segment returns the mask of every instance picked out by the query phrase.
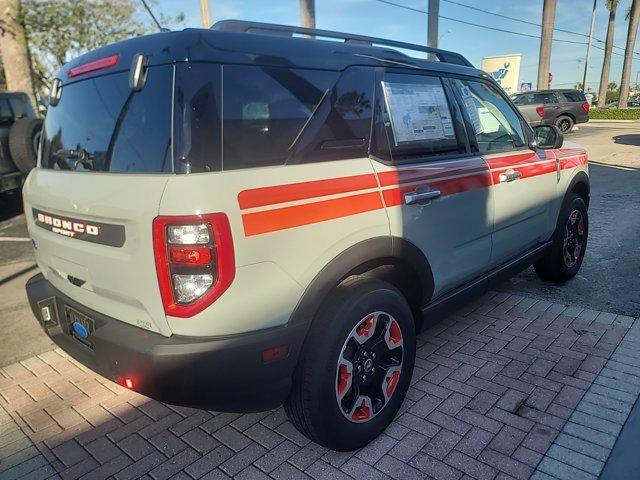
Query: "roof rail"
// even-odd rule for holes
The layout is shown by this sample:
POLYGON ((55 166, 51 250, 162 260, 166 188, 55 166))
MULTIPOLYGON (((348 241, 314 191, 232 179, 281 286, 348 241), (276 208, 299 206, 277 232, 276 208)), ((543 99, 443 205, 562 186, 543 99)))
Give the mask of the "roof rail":
POLYGON ((433 54, 440 62, 449 63, 471 67, 474 67, 464 56, 454 52, 408 43, 379 38, 326 30, 257 22, 234 20, 223 20, 216 23, 210 28, 217 31, 226 31, 291 37, 295 34, 305 35, 311 37, 320 37, 342 39, 346 43, 358 44, 370 46, 380 45, 433 54))

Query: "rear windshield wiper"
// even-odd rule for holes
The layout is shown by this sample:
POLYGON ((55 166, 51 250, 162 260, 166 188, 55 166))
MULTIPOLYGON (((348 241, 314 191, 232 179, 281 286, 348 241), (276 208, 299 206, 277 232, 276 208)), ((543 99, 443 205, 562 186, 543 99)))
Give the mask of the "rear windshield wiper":
POLYGON ((78 165, 82 165, 86 170, 94 170, 93 160, 95 155, 81 148, 77 149, 58 149, 53 155, 53 156, 58 164, 62 167, 58 160, 66 160, 66 167, 74 170, 78 170, 78 165))

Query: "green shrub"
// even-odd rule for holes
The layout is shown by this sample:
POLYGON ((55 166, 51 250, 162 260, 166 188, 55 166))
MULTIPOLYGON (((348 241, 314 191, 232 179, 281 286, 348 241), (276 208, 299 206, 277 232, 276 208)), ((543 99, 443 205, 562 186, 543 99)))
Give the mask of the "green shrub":
POLYGON ((615 108, 605 109, 595 108, 591 108, 589 114, 589 118, 599 120, 597 119, 616 120, 640 120, 640 108, 617 109, 615 108))

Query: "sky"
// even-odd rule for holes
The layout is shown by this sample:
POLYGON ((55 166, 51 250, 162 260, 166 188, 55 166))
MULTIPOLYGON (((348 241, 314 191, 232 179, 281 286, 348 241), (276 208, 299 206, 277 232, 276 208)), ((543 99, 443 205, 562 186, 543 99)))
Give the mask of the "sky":
MULTIPOLYGON (((372 0, 316 0, 316 28, 368 35, 426 45, 427 29, 427 15, 372 0)), ((471 26, 440 18, 440 48, 460 52, 479 68, 483 57, 518 53, 523 54, 519 82, 532 82, 536 87, 539 39, 471 26)), ((236 19, 295 25, 299 24, 299 0, 209 0, 212 20, 236 19)), ((587 37, 555 31, 554 38, 586 43, 578 44, 553 42, 551 69, 553 75, 552 88, 570 88, 582 80, 587 47, 587 37)), ((539 27, 475 11, 445 0, 441 0, 439 15, 487 26, 537 36, 541 35, 539 27)), ((490 12, 508 16, 539 24, 541 20, 543 0, 455 0, 455 2, 474 6, 490 12)), ((557 0, 555 27, 587 35, 589 31, 593 0, 557 0)), ((594 37, 602 42, 594 41, 589 60, 586 86, 597 91, 602 67, 604 41, 606 34, 609 13, 605 6, 605 0, 597 0, 594 37)), ((627 29, 625 14, 632 0, 620 0, 617 12, 614 45, 621 47, 613 50, 620 55, 613 55, 610 80, 620 83, 627 29)), ((169 16, 182 12, 186 15, 184 27, 202 27, 198 0, 160 0, 155 7, 169 16)), ((427 9, 428 0, 392 0, 396 3, 423 10, 427 9)), ((631 82, 635 83, 640 71, 640 54, 632 69, 631 82)))

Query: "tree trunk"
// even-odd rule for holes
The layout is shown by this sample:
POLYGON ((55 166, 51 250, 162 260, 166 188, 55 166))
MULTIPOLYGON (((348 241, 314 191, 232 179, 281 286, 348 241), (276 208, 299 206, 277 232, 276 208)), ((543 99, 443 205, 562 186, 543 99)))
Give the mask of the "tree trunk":
POLYGON ((0 49, 6 81, 8 91, 17 91, 26 93, 34 106, 36 105, 31 73, 31 67, 25 31, 20 18, 20 0, 0 0, 0 49))
POLYGON ((610 9, 607 32, 605 44, 605 51, 598 95, 598 101, 597 106, 601 108, 605 106, 606 102, 606 94, 608 89, 610 70, 612 51, 614 39, 615 20, 617 5, 618 7, 618 0, 611 0, 610 9))
POLYGON ((301 27, 312 28, 316 28, 315 11, 315 0, 300 0, 301 27))
POLYGON ((631 6, 627 37, 622 75, 620 86, 620 97, 618 105, 618 108, 627 108, 627 104, 629 96, 629 88, 633 57, 633 53, 640 20, 640 0, 633 0, 632 6, 631 6))
POLYGON ((537 85, 537 89, 542 90, 550 88, 549 75, 551 54, 556 6, 556 0, 544 0, 543 9, 542 27, 539 60, 537 85))

